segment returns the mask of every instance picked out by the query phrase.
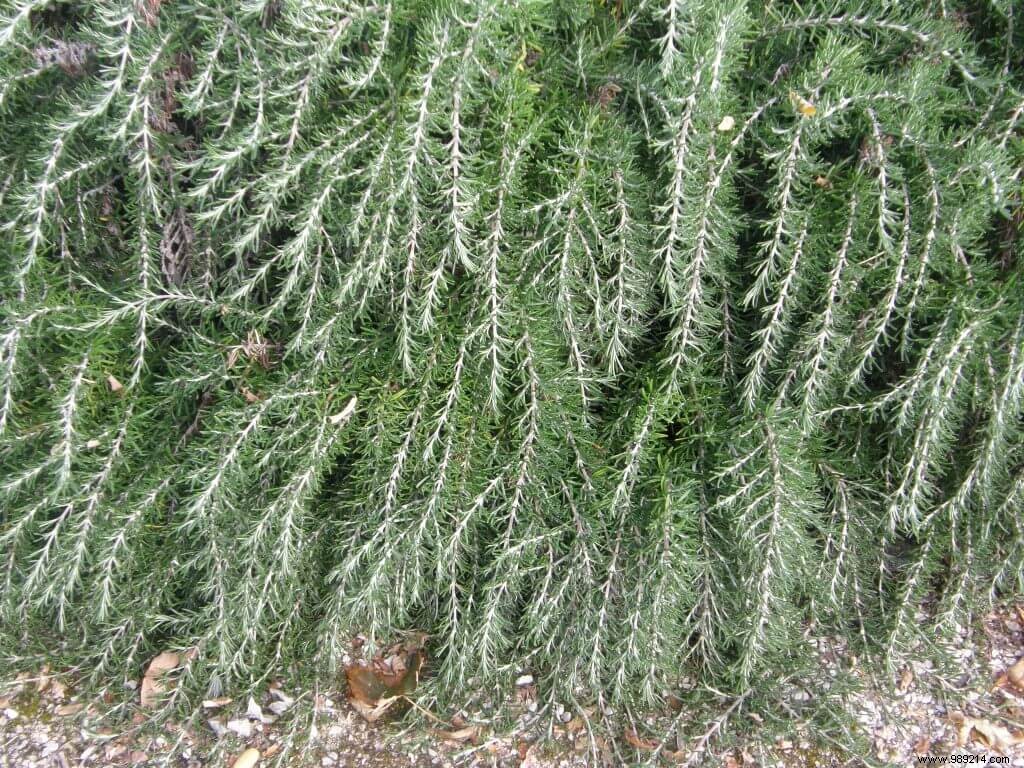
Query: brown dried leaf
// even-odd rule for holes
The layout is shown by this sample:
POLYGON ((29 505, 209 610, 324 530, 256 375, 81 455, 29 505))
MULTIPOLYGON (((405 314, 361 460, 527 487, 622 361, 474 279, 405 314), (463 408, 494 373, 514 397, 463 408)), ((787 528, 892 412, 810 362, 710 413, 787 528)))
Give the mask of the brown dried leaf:
POLYGON ((536 745, 529 746, 523 754, 522 749, 523 745, 521 743, 520 748, 520 753, 522 756, 522 761, 519 768, 543 768, 536 751, 536 745))
POLYGON ((386 714, 391 707, 402 697, 395 697, 381 698, 374 704, 367 704, 354 698, 349 701, 356 710, 367 722, 374 723, 386 714))
POLYGON ((977 741, 985 747, 1005 754, 1015 745, 1024 743, 1024 734, 1014 733, 1004 727, 986 719, 967 717, 963 713, 955 712, 950 714, 950 720, 957 725, 957 746, 965 746, 969 740, 977 741))
POLYGON ((234 700, 230 697, 218 697, 220 698, 209 699, 202 702, 202 707, 209 709, 219 708, 225 706, 234 700))
POLYGON ((914 743, 913 750, 916 755, 922 756, 930 753, 932 746, 932 740, 927 735, 923 735, 914 743))
POLYGON ((909 689, 914 680, 914 674, 911 668, 909 666, 903 669, 898 687, 899 692, 906 693, 909 689))
POLYGON ((611 82, 601 85, 597 90, 595 98, 596 103, 603 109, 611 105, 622 89, 617 83, 611 82))
POLYGON ((648 739, 641 738, 633 728, 625 729, 624 736, 625 741, 636 749, 644 751, 650 751, 655 749, 659 746, 658 742, 648 739))
POLYGON ((1024 657, 1022 657, 1007 669, 997 680, 994 687, 1003 687, 1008 683, 1020 691, 1024 692, 1024 657))
POLYGON ((438 735, 445 740, 459 742, 468 742, 473 744, 477 744, 479 740, 479 729, 475 726, 469 726, 450 731, 437 731, 438 735))
POLYGON ((180 657, 176 652, 165 651, 154 658, 150 663, 143 677, 140 688, 140 703, 145 708, 151 707, 157 703, 159 696, 167 690, 163 680, 166 674, 178 667, 180 663, 180 657))
POLYGON ((353 701, 372 706, 379 700, 388 696, 388 689, 379 675, 367 667, 355 665, 351 665, 346 668, 349 698, 353 701))
POLYGON ((425 659, 425 654, 422 649, 423 636, 419 636, 414 640, 394 645, 372 660, 368 666, 364 664, 352 664, 345 668, 348 685, 348 694, 352 705, 368 722, 374 722, 385 714, 398 699, 402 699, 416 688, 425 659))
POLYGON ((254 392, 247 387, 242 387, 241 392, 247 403, 252 404, 262 401, 265 398, 259 394, 254 392))
POLYGON ((69 703, 57 707, 56 711, 57 715, 64 717, 65 716, 71 716, 77 714, 84 709, 84 704, 80 703, 69 703))

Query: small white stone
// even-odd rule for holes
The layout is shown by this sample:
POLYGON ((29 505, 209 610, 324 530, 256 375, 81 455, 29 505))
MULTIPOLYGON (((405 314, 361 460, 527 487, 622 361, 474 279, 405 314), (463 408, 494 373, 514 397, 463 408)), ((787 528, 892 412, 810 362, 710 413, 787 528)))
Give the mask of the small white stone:
POLYGON ((282 715, 289 708, 289 704, 283 701, 274 701, 268 705, 268 709, 276 715, 282 715))
POLYGON ((244 738, 249 738, 253 732, 253 728, 251 722, 247 719, 237 719, 227 722, 226 729, 244 738))
POLYGON ((533 676, 529 674, 525 674, 517 678, 515 682, 516 686, 525 686, 533 684, 534 680, 533 676))
POLYGON ((211 718, 206 722, 211 729, 218 737, 226 735, 227 731, 224 725, 219 719, 211 718))

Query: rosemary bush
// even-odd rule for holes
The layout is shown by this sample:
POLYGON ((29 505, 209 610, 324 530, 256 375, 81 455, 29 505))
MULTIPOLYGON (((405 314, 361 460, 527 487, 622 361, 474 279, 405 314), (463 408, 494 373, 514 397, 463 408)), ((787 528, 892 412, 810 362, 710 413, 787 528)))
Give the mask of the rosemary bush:
POLYGON ((893 658, 934 628, 917 621, 924 603, 935 627, 951 627, 988 600, 1022 592, 1024 545, 1024 290, 1021 285, 1024 47, 1014 1, 759 0, 302 1, 6 0, 0 5, 0 260, 0 529, 4 634, 54 633, 98 681, 138 671, 158 649, 193 648, 174 699, 248 687, 292 663, 328 678, 356 632, 379 644, 412 628, 432 635, 431 685, 439 696, 506 695, 516 674, 533 671, 544 695, 652 704, 684 676, 744 687, 802 657, 809 626, 893 658))

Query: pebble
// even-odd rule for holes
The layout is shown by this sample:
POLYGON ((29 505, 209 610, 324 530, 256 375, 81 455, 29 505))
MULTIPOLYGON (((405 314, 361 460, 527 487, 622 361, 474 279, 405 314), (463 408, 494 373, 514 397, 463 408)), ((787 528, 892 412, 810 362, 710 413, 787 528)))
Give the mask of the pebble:
POLYGON ((252 723, 247 719, 236 719, 234 720, 230 720, 226 725, 226 729, 244 738, 249 738, 252 734, 253 730, 252 723))

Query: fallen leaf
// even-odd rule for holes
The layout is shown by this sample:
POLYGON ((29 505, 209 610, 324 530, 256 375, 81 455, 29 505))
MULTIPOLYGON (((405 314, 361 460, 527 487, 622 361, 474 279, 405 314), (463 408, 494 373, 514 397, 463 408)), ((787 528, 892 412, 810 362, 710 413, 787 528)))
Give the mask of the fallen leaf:
POLYGON ((281 748, 279 743, 274 743, 267 747, 263 754, 264 758, 268 759, 274 756, 279 752, 281 748))
POLYGON ((49 677, 50 670, 48 665, 44 665, 39 672, 36 687, 37 692, 42 693, 46 690, 50 683, 51 678, 49 677))
POLYGON ((542 768, 542 764, 536 754, 535 750, 535 746, 529 746, 525 753, 521 752, 522 758, 519 768, 542 768))
POLYGON ((438 735, 445 740, 459 742, 469 742, 475 744, 478 742, 478 728, 475 726, 469 726, 450 731, 438 731, 438 735))
POLYGON ((213 709, 225 706, 234 700, 230 697, 218 697, 220 698, 209 699, 202 702, 202 707, 209 709, 213 709))
POLYGON ((109 388, 111 392, 115 393, 119 393, 123 390, 123 386, 119 380, 111 373, 107 378, 107 383, 109 388))
POLYGON ((131 763, 137 765, 142 764, 148 761, 149 757, 146 752, 139 750, 133 750, 130 754, 130 759, 131 763))
POLYGON ((624 734, 624 738, 626 742, 638 750, 649 751, 656 749, 660 745, 655 741, 642 738, 637 734, 635 730, 630 728, 625 730, 624 734))
POLYGON ((355 709, 370 722, 374 722, 385 714, 397 700, 402 699, 416 689, 425 659, 422 644, 425 640, 426 635, 417 635, 414 639, 394 645, 370 661, 369 666, 364 663, 349 664, 346 668, 349 699, 355 709))
POLYGON ((253 768, 260 759, 261 753, 256 748, 249 748, 242 752, 234 762, 231 768, 253 768))
POLYGON ((262 395, 254 392, 246 387, 242 387, 241 391, 247 403, 252 404, 262 401, 264 399, 262 395))
POLYGON ((733 130, 735 126, 735 119, 730 115, 725 115, 717 127, 718 132, 728 132, 733 130))
POLYGON ((1008 683, 1024 693, 1024 657, 1022 657, 1005 671, 996 681, 993 688, 1005 687, 1008 683))
POLYGON ((957 746, 965 746, 969 740, 975 740, 987 748, 1005 754, 1015 745, 1024 743, 1024 735, 1012 732, 1005 728, 986 719, 968 717, 958 712, 950 713, 950 720, 957 724, 957 746))
POLYGON ((372 670, 364 666, 350 665, 346 670, 349 696, 352 701, 372 706, 379 700, 388 696, 388 690, 382 679, 372 670))
POLYGON ((49 690, 52 697, 57 700, 62 700, 66 698, 67 686, 58 678, 52 678, 50 681, 49 690))
POLYGON ((820 175, 816 177, 814 182, 819 188, 827 190, 832 188, 833 184, 827 177, 820 175))
POLYGON ((59 716, 71 716, 79 713, 84 708, 84 704, 80 703, 69 703, 57 707, 56 712, 59 716))
POLYGON ((914 679, 914 675, 912 670, 909 666, 903 669, 898 687, 899 692, 906 693, 909 689, 914 679))
POLYGON ((607 108, 615 99, 622 89, 617 83, 605 83, 598 88, 596 94, 596 102, 602 108, 607 108))
POLYGON ((927 755, 931 751, 932 743, 931 739, 927 736, 923 735, 914 743, 913 750, 915 754, 920 756, 927 755))
POLYGON ((128 754, 128 749, 126 746, 114 743, 107 745, 105 752, 105 756, 108 762, 113 762, 118 760, 128 754))
POLYGON ((157 656, 151 661, 143 678, 140 688, 140 703, 145 708, 149 708, 156 704, 160 695, 167 690, 164 684, 163 679, 167 673, 178 667, 180 663, 180 657, 176 652, 165 651, 157 656))
POLYGON ((399 699, 400 697, 381 698, 373 704, 368 704, 353 698, 350 702, 353 707, 367 722, 374 723, 386 714, 399 699))

